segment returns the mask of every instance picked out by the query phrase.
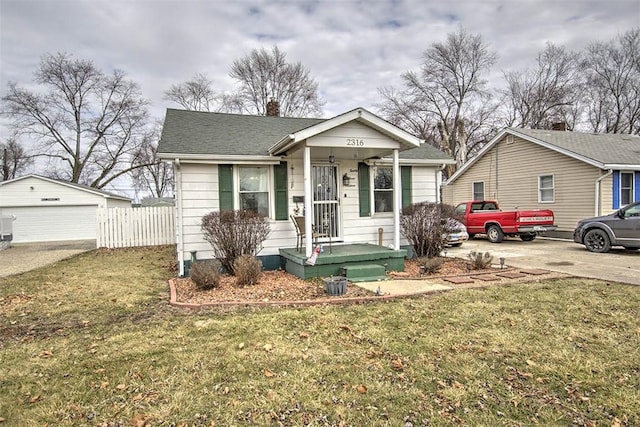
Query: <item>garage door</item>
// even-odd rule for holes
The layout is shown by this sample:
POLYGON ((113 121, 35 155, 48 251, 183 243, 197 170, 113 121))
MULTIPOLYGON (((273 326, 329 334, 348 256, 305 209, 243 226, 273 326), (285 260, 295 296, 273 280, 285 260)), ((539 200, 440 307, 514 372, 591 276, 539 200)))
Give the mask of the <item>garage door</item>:
POLYGON ((96 239, 96 206, 48 206, 46 207, 3 207, 1 212, 5 215, 15 215, 17 219, 13 223, 13 241, 17 243, 28 242, 75 240, 96 239))

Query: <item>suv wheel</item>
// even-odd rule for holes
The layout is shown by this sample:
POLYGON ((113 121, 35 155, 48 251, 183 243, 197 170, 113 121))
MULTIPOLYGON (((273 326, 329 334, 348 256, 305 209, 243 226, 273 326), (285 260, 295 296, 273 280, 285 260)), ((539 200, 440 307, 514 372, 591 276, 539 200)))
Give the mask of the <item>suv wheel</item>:
POLYGON ((601 253, 607 252, 611 249, 611 244, 608 235, 603 230, 599 229, 594 229, 589 231, 588 231, 584 237, 584 244, 588 250, 592 252, 601 253))

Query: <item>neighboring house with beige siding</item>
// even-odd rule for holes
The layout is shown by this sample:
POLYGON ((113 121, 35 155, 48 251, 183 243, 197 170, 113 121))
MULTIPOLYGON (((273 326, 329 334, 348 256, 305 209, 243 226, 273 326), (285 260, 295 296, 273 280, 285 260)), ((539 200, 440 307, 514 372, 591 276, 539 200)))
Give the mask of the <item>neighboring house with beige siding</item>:
MULTIPOLYGON (((159 158, 173 162, 175 178, 177 252, 180 276, 188 272, 192 252, 196 250, 198 259, 213 258, 212 247, 204 240, 201 228, 201 218, 212 211, 246 209, 264 214, 269 220, 271 233, 259 254, 265 268, 276 268, 281 266, 279 251, 283 248, 296 248, 297 237, 291 215, 305 215, 308 235, 312 224, 331 237, 331 245, 362 243, 378 245, 382 229, 382 245, 398 249, 406 244, 399 234, 399 218, 401 207, 423 201, 439 202, 441 172, 445 165, 456 163, 448 155, 362 108, 358 108, 329 119, 292 118, 273 116, 256 116, 176 110, 167 110, 158 151, 159 158)), ((308 258, 314 248, 308 238, 302 253, 308 258)))
POLYGON ((640 136, 620 134, 594 134, 564 131, 511 128, 504 128, 476 155, 451 176, 443 186, 442 199, 444 203, 453 204, 472 199, 493 199, 498 201, 502 209, 525 209, 548 208, 554 211, 557 230, 549 234, 569 238, 578 220, 587 217, 602 215, 640 199, 640 136))

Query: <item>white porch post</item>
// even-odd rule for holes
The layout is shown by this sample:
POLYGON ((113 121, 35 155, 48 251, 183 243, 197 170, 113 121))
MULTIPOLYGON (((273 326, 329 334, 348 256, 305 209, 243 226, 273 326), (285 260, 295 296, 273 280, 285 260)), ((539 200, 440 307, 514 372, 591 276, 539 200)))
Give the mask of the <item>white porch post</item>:
POLYGON ((306 145, 304 149, 303 160, 304 186, 304 200, 305 222, 305 253, 306 257, 310 257, 313 250, 312 226, 313 220, 312 190, 311 167, 311 148, 306 145))
POLYGON ((400 221, 401 199, 402 188, 401 187, 401 180, 399 164, 399 150, 394 148, 393 153, 393 198, 394 226, 394 250, 400 250, 400 221))

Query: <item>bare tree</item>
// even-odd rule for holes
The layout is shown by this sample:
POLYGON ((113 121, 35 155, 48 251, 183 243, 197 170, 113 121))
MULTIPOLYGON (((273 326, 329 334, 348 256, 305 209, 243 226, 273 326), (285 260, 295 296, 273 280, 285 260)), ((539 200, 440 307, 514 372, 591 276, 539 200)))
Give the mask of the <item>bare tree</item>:
POLYGON ((566 122, 572 129, 577 122, 578 107, 582 84, 582 80, 579 64, 579 54, 568 52, 562 47, 558 47, 548 42, 545 50, 537 55, 537 68, 504 73, 508 87, 504 92, 504 98, 508 117, 506 121, 509 126, 536 128, 549 128, 553 122, 566 122))
POLYGON ((592 43, 587 49, 583 64, 587 75, 587 82, 586 101, 588 106, 587 115, 591 131, 598 132, 640 134, 640 29, 633 29, 621 35, 614 41, 592 43))
POLYGON ((266 115, 266 104, 272 99, 279 102, 280 115, 290 117, 319 116, 322 112, 321 108, 323 104, 319 96, 317 83, 310 77, 309 72, 300 62, 293 64, 286 62, 286 54, 275 45, 269 53, 265 48, 251 50, 250 54, 234 62, 231 69, 230 76, 236 80, 240 86, 236 102, 240 102, 244 111, 253 114, 266 115))
POLYGON ((421 73, 409 72, 402 75, 405 88, 400 92, 387 88, 379 89, 384 102, 378 107, 391 122, 407 128, 456 159, 456 165, 448 165, 444 173, 449 176, 466 161, 468 154, 474 143, 486 140, 486 135, 493 128, 487 121, 491 116, 495 107, 490 104, 483 73, 488 72, 496 59, 496 55, 490 51, 479 35, 470 34, 461 28, 457 33, 450 33, 444 43, 435 43, 424 52, 421 73))
POLYGON ((25 171, 33 162, 33 158, 27 154, 26 150, 20 145, 16 139, 12 137, 7 139, 5 143, 0 143, 0 154, 2 157, 2 181, 6 181, 15 178, 25 171))
POLYGON ((165 197, 171 195, 173 191, 173 172, 171 164, 164 162, 156 156, 157 146, 157 142, 159 138, 162 123, 157 122, 153 130, 144 141, 141 147, 140 154, 140 161, 146 165, 131 172, 131 176, 134 189, 138 192, 149 195, 152 197, 165 197))
POLYGON ((165 93, 164 99, 175 102, 187 110, 198 111, 215 111, 219 110, 220 100, 213 88, 213 81, 204 74, 198 73, 190 80, 173 85, 165 93))
POLYGON ((140 156, 140 146, 148 131, 147 101, 142 98, 138 85, 127 79, 123 71, 117 70, 108 75, 101 72, 88 60, 73 59, 71 55, 60 53, 53 55, 45 55, 34 75, 34 82, 42 87, 40 91, 32 91, 10 81, 7 94, 2 97, 3 107, 2 112, 13 120, 12 125, 18 133, 28 134, 39 142, 39 155, 48 158, 52 164, 51 175, 72 182, 81 183, 100 188, 144 165, 140 156))

